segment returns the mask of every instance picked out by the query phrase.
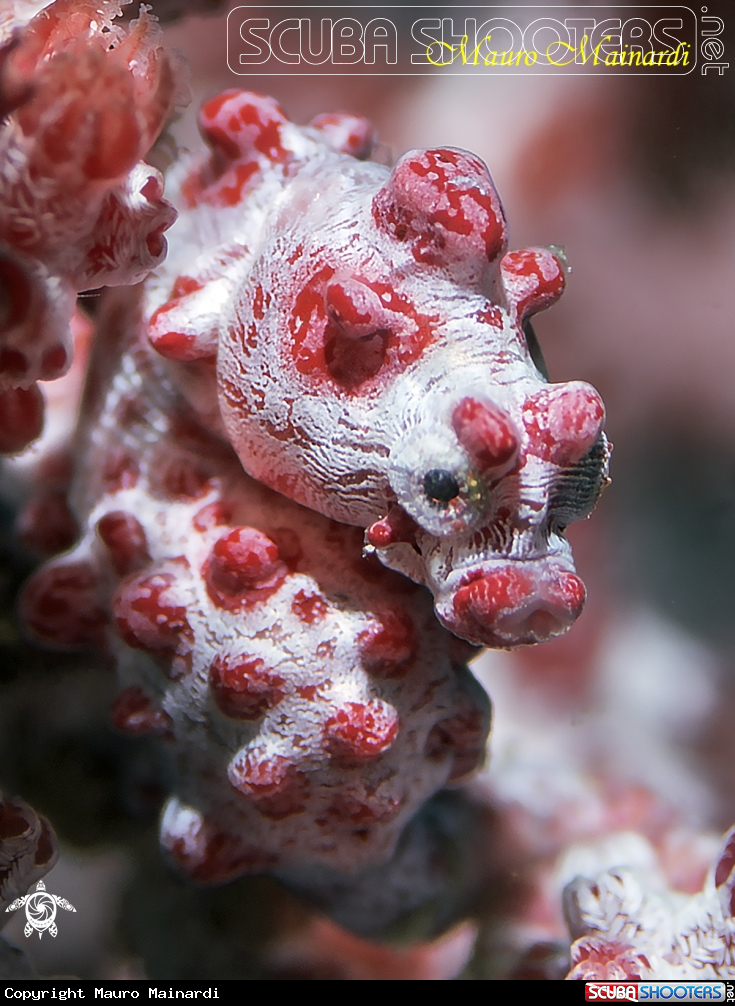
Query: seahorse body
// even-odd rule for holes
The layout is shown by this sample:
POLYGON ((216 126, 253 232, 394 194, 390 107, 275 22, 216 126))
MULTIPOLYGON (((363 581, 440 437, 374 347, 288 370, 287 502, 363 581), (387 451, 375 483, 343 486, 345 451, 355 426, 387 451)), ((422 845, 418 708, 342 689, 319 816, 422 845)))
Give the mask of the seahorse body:
POLYGON ((371 131, 361 119, 322 116, 305 130, 291 124, 274 100, 243 92, 228 92, 203 107, 200 127, 213 152, 182 169, 172 191, 183 210, 174 230, 176 248, 148 292, 149 336, 158 352, 180 364, 180 380, 200 412, 214 427, 221 421, 246 471, 275 490, 338 521, 367 528, 367 541, 385 564, 431 587, 440 619, 453 632, 476 643, 502 647, 536 642, 565 631, 581 611, 585 595, 562 533, 567 523, 589 513, 606 479, 608 449, 601 429, 605 411, 596 390, 581 382, 549 386, 535 365, 524 328, 531 314, 551 304, 564 289, 563 262, 547 248, 506 253, 506 231, 502 208, 485 165, 476 156, 450 148, 405 154, 393 169, 354 158, 368 153, 371 131))

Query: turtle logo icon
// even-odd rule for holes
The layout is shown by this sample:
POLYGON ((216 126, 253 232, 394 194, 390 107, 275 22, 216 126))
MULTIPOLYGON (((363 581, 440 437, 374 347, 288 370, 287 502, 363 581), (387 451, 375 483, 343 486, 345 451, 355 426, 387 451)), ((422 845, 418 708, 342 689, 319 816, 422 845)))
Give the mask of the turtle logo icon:
POLYGON ((25 906, 27 922, 24 928, 24 935, 28 938, 35 929, 41 939, 44 931, 48 930, 52 938, 56 936, 58 931, 55 919, 58 907, 73 912, 77 911, 65 898, 48 893, 42 880, 39 880, 34 893, 17 898, 5 911, 10 912, 25 906))

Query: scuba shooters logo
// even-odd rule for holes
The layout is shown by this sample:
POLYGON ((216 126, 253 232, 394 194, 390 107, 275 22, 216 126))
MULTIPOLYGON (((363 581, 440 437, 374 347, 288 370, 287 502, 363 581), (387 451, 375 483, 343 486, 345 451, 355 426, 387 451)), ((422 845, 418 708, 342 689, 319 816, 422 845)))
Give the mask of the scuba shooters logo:
POLYGON ((39 879, 34 893, 25 895, 16 899, 6 908, 6 912, 12 912, 21 907, 25 907, 27 921, 24 930, 24 936, 29 937, 36 930, 40 939, 45 931, 49 932, 52 937, 56 937, 58 930, 55 920, 58 907, 71 912, 77 911, 65 898, 47 892, 43 881, 39 879))
POLYGON ((440 75, 543 74, 614 75, 685 75, 694 71, 700 58, 699 35, 707 36, 701 56, 723 72, 722 18, 710 17, 700 26, 695 10, 683 5, 571 5, 563 7, 539 5, 466 5, 459 3, 448 8, 431 5, 411 6, 319 6, 303 6, 233 7, 227 18, 227 59, 229 70, 239 75, 440 75))
POLYGON ((628 1001, 634 1002, 645 1001, 660 1002, 664 1001, 693 1002, 725 1002, 735 998, 734 982, 714 981, 661 981, 647 982, 643 981, 621 982, 610 981, 592 982, 587 981, 585 985, 585 1002, 628 1001))

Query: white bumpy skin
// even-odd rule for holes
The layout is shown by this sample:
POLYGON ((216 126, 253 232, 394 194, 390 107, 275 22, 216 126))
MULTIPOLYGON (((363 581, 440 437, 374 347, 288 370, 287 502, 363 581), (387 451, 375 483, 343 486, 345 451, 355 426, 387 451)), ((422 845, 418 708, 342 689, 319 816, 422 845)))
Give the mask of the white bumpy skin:
POLYGON ((161 844, 182 872, 203 883, 220 883, 247 872, 321 865, 348 874, 388 860, 405 825, 435 791, 473 771, 484 759, 490 716, 488 697, 463 664, 473 650, 439 626, 427 591, 362 554, 362 532, 299 506, 247 476, 227 444, 204 428, 168 377, 169 366, 148 347, 133 294, 111 296, 99 326, 106 342, 93 362, 81 436, 88 446, 70 501, 84 534, 74 549, 42 567, 25 587, 22 608, 26 626, 40 642, 62 648, 90 645, 108 648, 116 657, 122 689, 112 708, 114 725, 130 734, 156 734, 170 754, 176 786, 162 817, 161 844), (117 358, 115 338, 129 344, 117 358))

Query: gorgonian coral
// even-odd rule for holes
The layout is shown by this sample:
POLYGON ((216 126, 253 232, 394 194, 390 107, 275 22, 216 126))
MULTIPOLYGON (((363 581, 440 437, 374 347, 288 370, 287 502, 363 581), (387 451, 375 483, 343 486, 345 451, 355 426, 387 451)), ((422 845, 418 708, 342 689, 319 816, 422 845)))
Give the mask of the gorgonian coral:
MULTIPOLYGON (((569 629, 586 599, 563 529, 589 514, 606 480, 608 453, 601 397, 584 382, 549 385, 529 318, 558 299, 566 282, 563 254, 545 247, 508 253, 504 213, 486 166, 472 154, 449 148, 409 152, 391 169, 369 160, 373 129, 353 115, 325 115, 297 128, 271 98, 232 90, 204 104, 199 123, 209 149, 183 160, 170 171, 167 194, 179 211, 166 262, 163 232, 174 220, 157 172, 140 161, 175 102, 174 76, 147 13, 124 32, 111 21, 118 5, 57 0, 8 42, 1 71, 9 117, 2 133, 3 233, 9 303, 0 357, 9 396, 6 416, 28 415, 35 381, 62 374, 70 355, 66 331, 76 290, 135 283, 152 273, 145 286, 108 295, 100 312, 74 450, 69 506, 82 534, 73 549, 42 567, 25 587, 21 611, 30 634, 49 647, 99 647, 115 654, 122 688, 111 713, 118 729, 156 735, 169 754, 174 791, 162 815, 161 842, 178 867, 197 881, 220 882, 250 871, 328 868, 348 875, 390 859, 404 827, 438 789, 471 773, 483 760, 489 724, 489 701, 466 667, 478 644, 509 648, 546 640, 569 629)), ((29 438, 31 423, 6 419, 7 450, 18 450, 29 438)))

